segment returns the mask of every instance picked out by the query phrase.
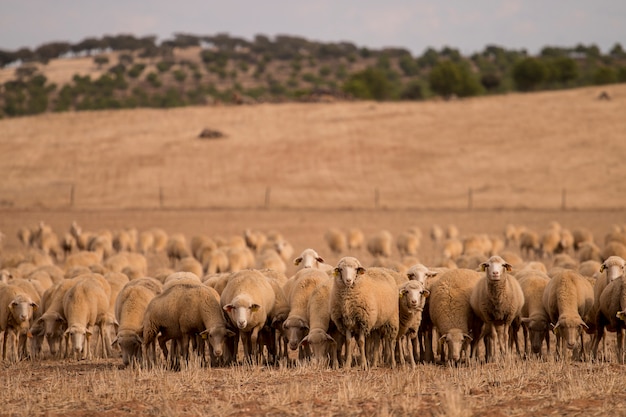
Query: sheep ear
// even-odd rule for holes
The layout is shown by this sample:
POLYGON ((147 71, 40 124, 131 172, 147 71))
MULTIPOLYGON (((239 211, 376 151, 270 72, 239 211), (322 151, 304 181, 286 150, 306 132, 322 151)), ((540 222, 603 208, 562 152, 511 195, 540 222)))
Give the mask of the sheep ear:
POLYGON ((85 333, 87 334, 85 335, 91 336, 92 334, 92 332, 90 330, 86 329, 85 333))
POLYGON ((260 305, 258 304, 253 304, 250 306, 250 310, 253 312, 255 312, 259 310, 260 309, 260 305))
POLYGON ((364 274, 366 271, 366 269, 362 267, 358 267, 356 270, 357 274, 360 275, 364 274))
POLYGON ((600 272, 602 273, 606 268, 606 267, 603 263, 600 268, 600 272))
POLYGON ((227 312, 231 312, 234 307, 232 304, 228 304, 228 305, 223 306, 223 310, 227 312))
POLYGON ((446 338, 446 336, 444 335, 439 338, 439 342, 444 342, 446 338))
POLYGON ((406 295, 408 291, 405 289, 401 289, 399 292, 399 298, 401 299, 406 295))
POLYGON ((507 272, 511 272, 512 270, 512 266, 510 264, 506 263, 505 262, 504 266, 507 271, 507 272))
POLYGON ((334 277, 338 277, 340 274, 340 270, 339 268, 335 268, 333 271, 333 275, 334 277))
POLYGON ((525 324, 531 323, 530 322, 530 318, 528 317, 523 317, 522 319, 521 317, 521 322, 525 324))
POLYGON ((228 337, 232 337, 236 336, 236 333, 232 331, 227 329, 226 332, 226 336, 228 337))
POLYGON ((115 343, 118 343, 118 338, 116 337, 111 343, 111 347, 113 347, 117 344, 115 343))
POLYGON ((430 295, 430 291, 426 289, 424 289, 422 293, 422 294, 424 298, 428 298, 430 295))
POLYGON ((484 272, 486 269, 488 265, 488 263, 486 262, 484 262, 480 264, 480 270, 484 272))
POLYGON ((438 276, 438 271, 428 271, 426 274, 426 276, 431 278, 436 276, 437 274, 438 276))
POLYGON ((37 303, 33 302, 32 301, 31 306, 33 309, 33 311, 37 311, 37 310, 39 307, 37 303))
POLYGON ((587 330, 589 330, 589 327, 585 322, 581 321, 581 326, 585 328, 587 330))
POLYGON ((616 317, 623 321, 626 321, 626 311, 619 311, 618 313, 617 311, 616 317))
POLYGON ((466 334, 463 334, 464 339, 465 339, 471 342, 472 340, 473 342, 473 338, 470 335, 466 334))
POLYGON ((317 262, 323 263, 325 262, 323 258, 322 257, 318 257, 316 258, 317 262))
POLYGON ((200 333, 201 338, 205 340, 207 339, 209 334, 209 330, 207 329, 201 332, 200 333))
POLYGON ((551 324, 553 333, 556 335, 560 334, 559 333, 559 325, 558 323, 555 325, 551 324))
POLYGON ((298 347, 302 346, 306 346, 305 347, 309 344, 308 335, 307 335, 299 342, 298 347))
POLYGON ((302 261, 302 257, 297 257, 299 258, 294 259, 293 264, 294 262, 294 265, 298 266, 302 261))

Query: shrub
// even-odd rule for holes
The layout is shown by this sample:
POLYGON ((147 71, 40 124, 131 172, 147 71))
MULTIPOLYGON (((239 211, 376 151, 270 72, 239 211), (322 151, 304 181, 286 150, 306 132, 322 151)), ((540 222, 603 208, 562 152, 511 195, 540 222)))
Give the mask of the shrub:
POLYGON ((429 74, 429 83, 430 87, 433 92, 442 96, 448 98, 454 95, 461 97, 473 96, 482 93, 482 87, 475 76, 471 71, 466 64, 453 62, 449 60, 438 62, 429 74))
POLYGON ((546 80, 548 73, 545 65, 540 59, 530 57, 521 60, 513 66, 513 78, 519 91, 530 91, 537 88, 546 80))
POLYGON ((352 74, 343 85, 342 90, 347 93, 357 98, 365 99, 384 100, 392 98, 393 94, 393 86, 386 76, 384 71, 378 68, 371 68, 352 74))
POLYGON ((611 67, 598 67, 593 74, 593 83, 596 85, 603 85, 615 83, 618 81, 617 73, 615 69, 611 67))

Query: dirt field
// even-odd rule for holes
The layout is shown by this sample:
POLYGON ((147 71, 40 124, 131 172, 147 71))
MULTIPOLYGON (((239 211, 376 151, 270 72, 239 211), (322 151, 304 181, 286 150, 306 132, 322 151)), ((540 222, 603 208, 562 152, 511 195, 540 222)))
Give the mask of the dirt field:
MULTIPOLYGON (((202 233, 212 236, 239 235, 246 228, 281 231, 297 251, 313 246, 332 264, 340 257, 329 253, 322 236, 328 227, 360 227, 366 235, 385 228, 395 234, 410 226, 419 226, 426 235, 433 224, 456 224, 463 234, 479 232, 501 235, 506 223, 523 224, 540 232, 554 219, 570 229, 582 225, 592 230, 598 243, 614 225, 626 225, 626 85, 608 87, 612 101, 597 101, 599 88, 443 102, 296 104, 52 114, 0 121, 0 230, 5 234, 5 251, 17 248, 17 228, 44 220, 62 234, 74 219, 87 230, 133 226, 140 230, 155 226, 190 236, 202 233), (196 137, 204 127, 221 130, 228 137, 217 140, 201 140, 196 137)), ((492 364, 453 368, 422 364, 415 370, 332 371, 302 367, 280 368, 203 369, 196 365, 181 372, 120 370, 121 360, 79 362, 50 360, 1 365, 0 415, 233 415, 240 416, 263 415, 587 415, 626 414, 625 372, 614 360, 604 363, 573 363, 508 360, 492 364)), ((424 263, 434 262, 439 250, 425 237, 419 256, 424 263)), ((368 262, 372 259, 364 250, 353 254, 368 262)))

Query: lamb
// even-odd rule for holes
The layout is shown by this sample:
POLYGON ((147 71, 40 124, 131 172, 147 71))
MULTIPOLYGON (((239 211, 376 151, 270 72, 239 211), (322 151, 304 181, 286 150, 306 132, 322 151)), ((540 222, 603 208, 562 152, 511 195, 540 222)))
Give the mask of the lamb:
MULTIPOLYGON (((334 271, 334 283, 332 287, 330 304, 331 318, 337 327, 346 337, 346 353, 345 366, 349 368, 352 363, 352 338, 353 334, 357 341, 360 352, 361 368, 369 369, 368 359, 366 355, 366 339, 374 330, 379 330, 384 340, 384 347, 391 362, 391 366, 395 368, 395 357, 393 353, 399 325, 398 292, 395 279, 383 269, 379 268, 365 269, 355 257, 344 257, 339 262, 334 271)), ((375 364, 376 357, 373 358, 375 364)))
POLYGON ((597 352, 599 341, 603 337, 605 329, 617 334, 616 350, 618 362, 623 364, 625 360, 624 355, 624 335, 626 328, 626 277, 622 274, 618 278, 611 280, 602 292, 599 298, 599 304, 596 316, 596 334, 593 341, 592 348, 593 357, 597 357, 597 352))
POLYGON ((91 358, 90 340, 92 332, 93 326, 96 325, 102 328, 105 321, 109 306, 109 296, 96 276, 98 274, 93 274, 93 276, 78 279, 75 285, 70 288, 65 294, 63 298, 63 309, 67 322, 67 330, 65 331, 66 343, 71 342, 72 348, 72 352, 80 359, 91 358))
POLYGON ((524 338, 524 351, 528 357, 531 353, 541 357, 543 341, 545 340, 548 353, 550 350, 550 318, 543 304, 543 295, 545 288, 550 280, 550 277, 544 272, 528 269, 519 271, 515 275, 524 294, 524 304, 521 311, 522 323, 524 338))
POLYGON ((330 265, 326 264, 323 258, 313 249, 307 248, 293 261, 299 270, 308 268, 319 269, 324 271, 328 271, 334 268, 330 265))
POLYGON ((543 294, 543 304, 550 318, 556 338, 556 351, 557 357, 561 357, 565 345, 570 350, 575 348, 579 337, 581 350, 584 357, 583 331, 590 328, 587 323, 592 321, 590 315, 592 311, 594 302, 594 294, 592 285, 583 277, 575 271, 563 270, 554 275, 548 283, 543 294))
POLYGON ((420 244, 420 237, 416 234, 410 231, 405 231, 398 234, 396 238, 396 246, 401 256, 413 256, 417 255, 420 244))
MULTIPOLYGON (((294 277, 294 283, 288 296, 289 304, 289 313, 283 325, 288 341, 290 350, 296 350, 302 340, 307 334, 309 330, 308 301, 312 293, 318 285, 330 279, 329 275, 321 270, 308 268, 298 271, 294 277)), ((300 352, 301 360, 304 352, 300 352)), ((306 352, 309 357, 311 352, 306 352)))
POLYGON ((350 228, 347 232, 346 236, 347 242, 347 248, 351 250, 359 250, 363 247, 364 241, 364 234, 360 229, 356 228, 350 228))
POLYGON ((25 289, 15 285, 9 284, 7 285, 0 285, 0 331, 4 331, 3 352, 3 360, 7 360, 7 346, 10 336, 14 337, 12 349, 13 354, 10 360, 17 361, 20 355, 20 351, 24 352, 26 349, 26 334, 31 325, 31 321, 34 313, 39 306, 33 299, 25 289), (23 344, 23 349, 19 349, 20 339, 23 344))
POLYGON ((509 339, 509 329, 514 320, 519 318, 524 301, 524 295, 520 286, 516 279, 508 273, 513 268, 499 256, 493 256, 480 265, 482 271, 487 272, 474 287, 470 300, 471 307, 477 317, 481 319, 484 324, 481 334, 475 343, 489 335, 486 352, 486 361, 495 352, 491 344, 498 346, 501 354, 506 353, 509 339))
POLYGON ((370 237, 367 242, 367 249, 370 254, 374 257, 390 257, 392 250, 392 241, 393 239, 391 233, 385 230, 383 230, 371 236, 370 237))
POLYGON ((152 278, 141 278, 129 282, 122 288, 115 299, 115 317, 119 324, 117 335, 111 344, 118 344, 122 353, 122 359, 124 366, 127 366, 135 361, 142 363, 143 324, 143 320, 146 308, 149 303, 154 297, 162 292, 163 285, 158 281, 152 278))
POLYGON ((151 346, 159 333, 159 343, 170 363, 173 368, 178 369, 180 353, 187 361, 189 350, 189 343, 197 333, 207 339, 214 355, 219 358, 224 352, 224 344, 227 338, 234 337, 235 333, 226 328, 226 322, 217 296, 214 290, 199 283, 182 283, 163 290, 161 294, 155 296, 146 307, 143 323, 143 340, 144 346, 151 346), (171 355, 166 349, 165 341, 174 339, 171 355))
MULTIPOLYGON (((481 322, 475 315, 470 304, 470 298, 475 287, 482 278, 481 273, 468 269, 458 269, 445 272, 430 287, 429 308, 429 314, 433 324, 440 336, 439 343, 442 361, 452 361, 457 363, 461 360, 462 352, 467 350, 473 340, 472 336, 477 339, 480 332, 481 322), (448 348, 446 356, 444 346, 448 348)), ((466 354, 467 359, 470 356, 466 354)))
POLYGON ((269 312, 273 309, 275 302, 275 293, 271 285, 261 272, 254 270, 244 270, 235 273, 229 280, 221 295, 220 303, 228 318, 238 330, 244 347, 244 354, 247 360, 252 361, 257 353, 257 344, 259 333, 265 324, 269 312))
POLYGON ((336 228, 331 228, 326 231, 324 235, 324 239, 328 246, 331 251, 335 254, 340 254, 345 252, 347 245, 347 240, 346 235, 340 230, 336 228))
POLYGON ((398 303, 399 313, 399 328, 396 343, 396 353, 399 358, 400 364, 404 365, 406 356, 408 356, 410 364, 414 367, 415 363, 411 341, 414 335, 416 335, 421 323, 422 314, 425 304, 425 299, 430 295, 430 291, 427 290, 422 282, 413 280, 407 282, 399 287, 399 299, 398 303), (404 337, 407 343, 407 352, 403 352, 403 346, 401 342, 404 337))

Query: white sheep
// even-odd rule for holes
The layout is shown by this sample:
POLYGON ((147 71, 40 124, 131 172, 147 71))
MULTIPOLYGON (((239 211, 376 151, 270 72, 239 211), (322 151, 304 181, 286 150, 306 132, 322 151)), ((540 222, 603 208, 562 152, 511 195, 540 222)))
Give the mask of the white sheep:
POLYGON ((256 252, 259 248, 263 246, 267 240, 267 238, 265 234, 259 231, 254 231, 250 229, 244 229, 244 237, 247 245, 251 250, 256 252))
MULTIPOLYGON (((105 291, 100 280, 93 274, 94 276, 77 279, 77 282, 65 294, 63 300, 63 306, 64 312, 67 322, 67 330, 65 331, 66 345, 71 345, 71 352, 80 359, 91 358, 90 340, 94 324, 102 328, 105 321, 109 306, 109 295, 105 291)), ((103 335, 103 331, 99 334, 103 335)))
POLYGON ((453 239, 448 239, 443 243, 442 252, 444 259, 451 259, 453 260, 459 257, 463 252, 463 242, 457 238, 451 238, 453 239))
POLYGON ((148 268, 147 259, 143 254, 134 252, 120 252, 111 256, 103 261, 103 266, 113 272, 121 272, 126 268, 131 268, 137 271, 140 276, 147 276, 148 268))
POLYGON ((175 266, 176 261, 186 257, 191 256, 190 250, 187 245, 186 237, 183 234, 179 233, 168 237, 165 249, 168 257, 170 261, 171 266, 175 266))
POLYGON ((445 235, 444 230, 439 225, 435 224, 434 223, 431 227, 430 232, 430 236, 432 240, 435 244, 438 244, 444 239, 445 235))
POLYGON ((83 266, 88 267, 94 264, 100 264, 102 261, 102 254, 94 252, 86 251, 81 251, 71 254, 66 257, 64 264, 64 269, 66 272, 77 266, 83 266))
POLYGON ((256 258, 255 265, 255 269, 272 269, 281 273, 285 273, 287 269, 286 264, 282 256, 275 250, 270 248, 265 248, 256 258))
POLYGON ((367 249, 370 254, 374 257, 390 257, 392 252, 392 246, 393 238, 390 232, 383 230, 369 237, 367 241, 367 249))
POLYGON ((122 360, 124 365, 127 366, 134 361, 142 362, 143 324, 143 320, 146 308, 149 303, 154 297, 162 292, 163 285, 154 278, 141 278, 129 282, 122 288, 115 299, 115 317, 119 324, 117 334, 112 343, 119 345, 122 353, 122 360))
POLYGON ((401 256, 413 256, 417 255, 420 245, 421 241, 419 236, 415 233, 410 231, 403 231, 397 235, 396 240, 396 246, 401 256))
POLYGON ((569 270, 562 270, 552 277, 545 288, 543 296, 543 304, 550 318, 556 338, 556 351, 557 357, 562 356, 565 345, 570 350, 575 348, 579 339, 581 352, 584 356, 583 334, 593 320, 590 316, 593 310, 594 298, 593 288, 589 281, 575 271, 569 270))
POLYGON ((532 230, 528 229, 524 229, 520 234, 519 243, 520 252, 523 257, 528 258, 532 256, 537 256, 541 250, 539 234, 532 230))
MULTIPOLYGON (((352 357, 352 339, 353 335, 357 341, 360 352, 361 367, 365 369, 369 368, 368 359, 366 355, 366 340, 374 330, 379 330, 384 341, 384 349, 387 353, 388 360, 395 368, 395 360, 394 349, 398 331, 399 321, 397 284, 393 276, 381 268, 364 268, 356 258, 350 257, 344 257, 339 262, 334 271, 334 279, 331 294, 331 318, 338 328, 346 337, 346 352, 345 367, 351 367, 352 357)), ((374 366, 377 359, 375 354, 372 359, 374 366)))
POLYGON ((410 268, 406 271, 406 275, 409 280, 415 280, 420 282, 425 285, 427 281, 435 277, 438 273, 438 271, 429 268, 422 264, 417 263, 409 267, 410 268))
POLYGON ((363 232, 358 228, 349 228, 346 234, 347 244, 347 248, 351 250, 360 250, 363 246, 365 238, 363 232))
POLYGON ((492 345, 498 346, 501 354, 508 352, 509 329, 514 320, 519 318, 524 301, 524 295, 520 286, 516 279, 509 273, 513 267, 499 256, 492 256, 485 262, 481 264, 481 270, 486 273, 474 287, 470 300, 473 311, 484 323, 481 334, 475 344, 486 336, 490 336, 486 342, 486 359, 488 360, 495 351, 492 345))
POLYGON ((7 360, 8 344, 10 338, 13 337, 12 355, 11 360, 16 361, 26 353, 26 335, 31 325, 33 314, 39 306, 28 292, 21 287, 16 285, 9 284, 7 285, 0 285, 0 332, 4 332, 3 349, 3 360, 7 360), (21 350, 19 345, 24 346, 21 350))
POLYGON ((228 256, 226 252, 223 248, 218 248, 209 250, 205 247, 200 253, 200 257, 204 270, 206 274, 214 274, 223 272, 227 272, 229 269, 229 263, 228 256))
POLYGON ((276 295, 271 285, 261 272, 254 270, 244 270, 236 273, 230 278, 221 295, 221 305, 226 313, 228 318, 239 331, 243 346, 246 360, 251 361, 257 356, 257 342, 260 332, 265 324, 269 313, 274 307, 276 295))
POLYGON ((574 240, 573 245, 574 250, 579 250, 583 243, 594 243, 594 236, 592 231, 584 227, 577 227, 572 230, 572 235, 574 240))
POLYGON ((255 263, 255 256, 253 252, 247 247, 229 247, 226 252, 228 259, 228 268, 230 272, 236 272, 240 270, 252 268, 255 263))
POLYGON ((347 247, 347 238, 344 232, 337 228, 331 228, 326 231, 324 235, 324 239, 328 246, 331 251, 336 254, 340 254, 345 252, 347 247))
POLYGON ((146 255, 154 251, 154 234, 150 231, 146 230, 139 233, 137 244, 137 250, 144 255, 146 255))
MULTIPOLYGON (((482 324, 473 312, 470 302, 470 298, 475 287, 482 277, 480 273, 470 269, 455 269, 443 273, 430 287, 429 308, 430 318, 440 337, 438 343, 442 361, 460 362, 462 356, 462 352, 466 352, 474 338, 478 339, 482 324), (445 353, 447 347, 447 356, 445 353)), ((469 358, 467 352, 465 358, 469 358)))
POLYGON ((412 340, 416 335, 421 323, 422 315, 425 304, 425 299, 431 294, 425 287, 424 283, 416 280, 410 280, 399 287, 399 299, 398 303, 399 311, 399 328, 396 341, 396 354, 399 358, 400 365, 404 365, 407 355, 411 366, 415 366, 415 359, 413 353, 412 340), (406 342, 407 351, 405 353, 402 342, 404 338, 406 342))
POLYGON ((310 268, 317 269, 325 271, 329 271, 333 269, 331 265, 326 264, 324 260, 315 250, 311 248, 307 248, 293 261, 294 265, 298 267, 298 270, 310 268))
POLYGON ((174 270, 182 272, 189 272, 194 274, 200 278, 204 272, 202 264, 192 256, 188 256, 177 261, 174 270))
POLYGON ((626 278, 623 274, 608 283, 601 292, 600 296, 596 295, 598 302, 595 320, 596 328, 596 333, 592 345, 592 352, 594 357, 597 357, 597 351, 600 340, 602 339, 606 330, 616 333, 617 345, 616 344, 617 358, 619 363, 624 363, 624 333, 626 329, 626 278))
POLYGON ((521 318, 524 336, 524 350, 527 357, 531 354, 541 356, 543 343, 545 339, 548 353, 550 350, 550 318, 543 304, 543 295, 545 288, 550 280, 550 278, 545 272, 529 269, 525 269, 514 273, 524 294, 524 304, 521 311, 521 318))

